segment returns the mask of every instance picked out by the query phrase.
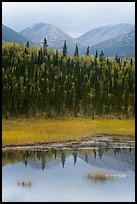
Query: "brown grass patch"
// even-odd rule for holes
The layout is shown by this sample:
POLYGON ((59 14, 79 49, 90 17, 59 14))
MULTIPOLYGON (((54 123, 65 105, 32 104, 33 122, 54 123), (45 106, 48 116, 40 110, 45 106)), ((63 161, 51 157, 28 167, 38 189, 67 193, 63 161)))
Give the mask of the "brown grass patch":
POLYGON ((96 182, 100 182, 103 183, 110 180, 115 180, 120 177, 118 174, 110 174, 106 172, 101 171, 99 172, 88 172, 86 176, 88 180, 96 182))
POLYGON ((17 185, 23 187, 32 187, 32 185, 33 185, 31 180, 29 179, 25 180, 21 180, 17 181, 17 185))

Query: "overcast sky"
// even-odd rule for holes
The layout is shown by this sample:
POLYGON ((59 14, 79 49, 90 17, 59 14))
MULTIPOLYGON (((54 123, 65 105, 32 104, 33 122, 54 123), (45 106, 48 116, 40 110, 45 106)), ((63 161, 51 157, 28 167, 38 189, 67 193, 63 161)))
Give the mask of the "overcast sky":
POLYGON ((135 24, 135 2, 2 2, 2 23, 18 32, 31 25, 35 23, 44 22, 49 24, 53 24, 69 34, 73 37, 77 37, 92 29, 93 28, 102 26, 107 25, 122 23, 128 23, 135 24))

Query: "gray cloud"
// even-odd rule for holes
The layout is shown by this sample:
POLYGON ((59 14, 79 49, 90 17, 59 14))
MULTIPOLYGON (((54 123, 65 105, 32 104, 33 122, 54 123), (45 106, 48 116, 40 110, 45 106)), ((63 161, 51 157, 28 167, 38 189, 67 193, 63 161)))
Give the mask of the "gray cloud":
POLYGON ((130 23, 135 24, 135 2, 2 2, 2 23, 17 31, 20 31, 25 28, 35 23, 42 22, 53 24, 57 26, 72 36, 76 37, 84 33, 93 28, 106 25, 122 23, 130 23))

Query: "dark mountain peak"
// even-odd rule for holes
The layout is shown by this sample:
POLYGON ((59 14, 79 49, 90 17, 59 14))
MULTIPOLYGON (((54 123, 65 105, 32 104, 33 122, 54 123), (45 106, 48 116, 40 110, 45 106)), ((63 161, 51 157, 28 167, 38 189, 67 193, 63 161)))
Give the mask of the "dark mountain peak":
POLYGON ((25 37, 18 33, 12 29, 8 27, 3 24, 2 25, 2 41, 13 42, 18 42, 20 44, 24 44, 28 41, 30 42, 30 45, 34 45, 34 43, 30 40, 27 40, 29 39, 25 37))

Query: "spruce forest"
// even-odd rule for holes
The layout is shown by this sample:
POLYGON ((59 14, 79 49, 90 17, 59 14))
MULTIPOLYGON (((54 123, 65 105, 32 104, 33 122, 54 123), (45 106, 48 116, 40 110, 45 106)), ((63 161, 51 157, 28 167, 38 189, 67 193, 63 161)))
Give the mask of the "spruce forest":
POLYGON ((81 116, 94 118, 95 116, 114 115, 120 117, 130 117, 134 116, 135 108, 135 63, 134 59, 120 59, 117 55, 113 58, 106 58, 104 52, 98 53, 90 53, 89 46, 85 52, 85 56, 79 56, 77 43, 73 55, 67 55, 67 41, 64 42, 63 49, 54 51, 52 48, 48 48, 48 43, 45 37, 43 42, 43 46, 41 47, 36 46, 30 47, 28 41, 24 46, 14 43, 3 42, 2 45, 2 112, 3 116, 26 116, 26 117, 39 115, 43 115, 47 117, 66 116, 81 116))

